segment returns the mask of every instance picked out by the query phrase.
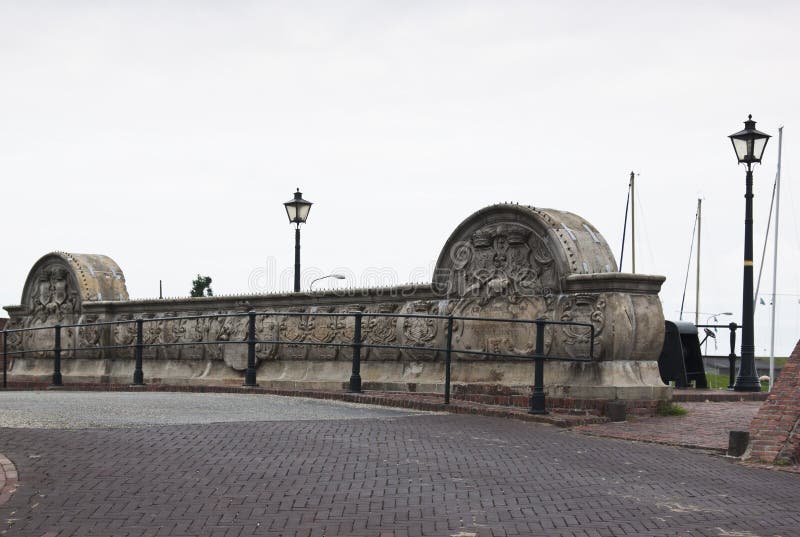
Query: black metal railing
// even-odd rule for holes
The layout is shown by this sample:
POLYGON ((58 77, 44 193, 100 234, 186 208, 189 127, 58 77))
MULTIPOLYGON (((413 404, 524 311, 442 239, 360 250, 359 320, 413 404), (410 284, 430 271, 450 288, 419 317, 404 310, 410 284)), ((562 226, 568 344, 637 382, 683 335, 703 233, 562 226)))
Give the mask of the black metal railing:
POLYGON ((256 362, 256 346, 260 344, 324 347, 350 347, 352 351, 352 368, 348 386, 348 392, 358 393, 362 392, 361 365, 361 353, 364 348, 443 352, 445 357, 444 404, 450 404, 452 357, 453 353, 468 355, 534 361, 534 377, 529 412, 535 414, 545 414, 544 360, 594 361, 595 328, 592 323, 538 319, 517 319, 426 314, 385 313, 356 311, 344 313, 322 312, 287 312, 283 311, 265 312, 250 311, 239 313, 158 317, 83 323, 27 328, 12 328, 1 331, 3 338, 3 387, 7 388, 8 357, 33 353, 53 353, 52 386, 63 386, 61 367, 62 352, 95 351, 110 351, 133 348, 135 362, 132 385, 144 386, 143 355, 146 348, 215 345, 247 345, 247 363, 244 376, 244 387, 257 387, 256 362), (522 354, 453 348, 453 325, 455 321, 468 322, 490 322, 535 325, 535 346, 532 354, 522 354), (354 318, 352 342, 291 341, 276 339, 260 340, 256 338, 256 324, 258 316, 354 318), (247 330, 245 340, 229 341, 197 341, 160 343, 144 341, 143 323, 170 321, 230 318, 247 317, 247 330), (367 343, 362 336, 362 324, 364 317, 407 318, 433 319, 446 324, 444 347, 429 345, 408 345, 367 343), (135 341, 130 344, 62 347, 62 329, 110 326, 118 326, 135 323, 135 341), (544 352, 545 328, 549 325, 580 326, 588 329, 588 356, 572 357, 550 355, 544 352), (53 348, 8 350, 8 336, 47 330, 54 330, 53 348))
POLYGON ((741 326, 734 322, 725 325, 717 324, 703 324, 697 325, 697 328, 718 329, 729 329, 729 338, 730 350, 727 356, 719 355, 721 356, 703 354, 702 359, 711 358, 727 358, 729 362, 729 384, 728 389, 733 389, 735 384, 736 370, 736 361, 737 357, 736 352, 736 330, 741 328, 741 326))

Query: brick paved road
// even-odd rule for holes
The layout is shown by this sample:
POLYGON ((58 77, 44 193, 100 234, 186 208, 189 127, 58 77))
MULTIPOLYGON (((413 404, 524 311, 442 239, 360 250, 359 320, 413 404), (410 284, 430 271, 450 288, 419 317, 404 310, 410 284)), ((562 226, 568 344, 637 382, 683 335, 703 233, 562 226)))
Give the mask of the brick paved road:
POLYGON ((0 510, 0 531, 25 537, 108 536, 418 536, 655 536, 693 535, 755 537, 800 535, 800 479, 798 475, 746 467, 690 450, 585 436, 545 425, 474 416, 419 415, 369 418, 82 429, 0 429, 0 450, 16 463, 20 478, 18 490, 0 510))
POLYGON ((686 415, 680 416, 637 417, 624 422, 612 422, 578 427, 572 430, 589 434, 641 441, 693 447, 727 452, 730 430, 748 430, 749 425, 762 403, 737 401, 735 402, 714 402, 704 403, 686 402, 678 404, 688 411, 686 415))

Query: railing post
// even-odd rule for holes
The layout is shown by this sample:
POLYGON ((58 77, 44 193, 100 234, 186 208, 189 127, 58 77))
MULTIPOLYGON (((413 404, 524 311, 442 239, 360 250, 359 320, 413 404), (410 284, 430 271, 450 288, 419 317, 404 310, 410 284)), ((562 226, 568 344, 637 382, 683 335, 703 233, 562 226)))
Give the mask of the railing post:
POLYGON ((361 393, 361 386, 362 382, 360 374, 361 346, 362 348, 361 334, 362 312, 357 312, 354 314, 355 318, 355 324, 353 341, 352 346, 353 350, 352 365, 352 371, 349 383, 349 392, 354 393, 361 393))
POLYGON ((2 347, 3 355, 3 389, 7 388, 7 340, 8 332, 4 330, 2 333, 3 341, 2 347))
POLYGON ((51 386, 57 386, 55 387, 63 386, 62 380, 61 367, 61 325, 57 325, 54 327, 55 331, 54 362, 54 369, 52 377, 52 382, 51 386))
POLYGON ((530 405, 529 414, 546 414, 545 403, 545 397, 543 379, 544 351, 544 334, 545 324, 543 320, 536 320, 536 340, 534 354, 534 383, 530 400, 530 405))
POLYGON ((445 375, 444 398, 444 404, 450 404, 451 376, 452 341, 453 323, 453 317, 448 315, 447 322, 446 339, 445 362, 445 375))
POLYGON ((733 322, 729 324, 730 334, 730 352, 728 357, 729 359, 729 384, 728 389, 733 389, 735 384, 735 373, 736 355, 735 351, 736 339, 736 334, 737 324, 733 322))
POLYGON ((245 374, 245 378, 244 387, 256 387, 256 369, 255 365, 256 359, 256 313, 252 311, 248 313, 247 353, 247 368, 245 374))
POLYGON ((143 319, 136 319, 136 333, 135 356, 135 368, 133 376, 133 385, 138 386, 144 386, 143 373, 143 319))

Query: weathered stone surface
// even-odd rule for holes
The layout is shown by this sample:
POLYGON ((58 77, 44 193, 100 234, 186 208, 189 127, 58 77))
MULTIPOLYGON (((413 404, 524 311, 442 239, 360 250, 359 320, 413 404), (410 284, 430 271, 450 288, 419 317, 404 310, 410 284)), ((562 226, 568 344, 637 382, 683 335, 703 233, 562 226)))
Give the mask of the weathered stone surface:
MULTIPOLYGON (((661 382, 656 361, 663 341, 663 315, 658 295, 664 277, 618 273, 614 258, 601 233, 579 216, 561 211, 503 204, 483 208, 458 225, 439 255, 432 285, 353 290, 343 293, 302 293, 154 300, 128 300, 123 271, 107 256, 50 253, 35 264, 25 284, 21 305, 5 307, 11 315, 10 328, 86 324, 62 329, 64 379, 128 381, 133 369, 133 348, 105 349, 101 347, 131 345, 136 337, 134 319, 144 319, 144 350, 146 380, 195 383, 241 383, 247 357, 247 318, 227 316, 252 310, 274 312, 258 318, 256 329, 259 384, 338 387, 349 378, 351 347, 354 331, 354 318, 311 315, 361 312, 364 344, 407 346, 403 349, 365 348, 362 354, 363 381, 399 389, 440 390, 444 379, 443 351, 447 331, 444 319, 374 316, 387 313, 453 315, 454 383, 502 385, 524 393, 532 382, 531 362, 502 356, 506 354, 532 354, 537 340, 533 324, 499 322, 490 319, 543 319, 589 323, 594 329, 593 341, 588 326, 547 325, 543 345, 549 356, 571 359, 593 357, 588 361, 548 361, 544 372, 549 395, 614 399, 656 399, 669 397, 669 389, 661 382), (108 321, 129 321, 115 326, 97 324, 108 321)), ((30 351, 16 359, 10 373, 21 380, 50 374, 53 330, 9 334, 10 348, 30 351)))

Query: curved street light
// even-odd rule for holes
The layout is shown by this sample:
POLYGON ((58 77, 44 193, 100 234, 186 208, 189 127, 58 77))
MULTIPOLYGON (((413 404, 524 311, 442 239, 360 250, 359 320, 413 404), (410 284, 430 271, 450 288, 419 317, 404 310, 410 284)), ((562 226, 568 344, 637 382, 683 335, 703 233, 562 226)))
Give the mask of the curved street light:
MULTIPOLYGON (((713 327, 713 332, 708 329, 710 328, 705 328, 706 337, 704 340, 706 346, 703 354, 707 356, 707 340, 709 336, 714 340, 715 346, 715 350, 717 349, 717 345, 716 338, 717 328, 713 327)), ((719 322, 718 317, 721 316, 731 316, 734 314, 731 312, 721 312, 708 315, 707 319, 705 324, 709 325, 712 319, 717 323, 719 322)))
POLYGON ((309 287, 309 291, 313 290, 313 287, 314 283, 320 280, 328 278, 333 278, 343 280, 347 278, 344 275, 340 274, 329 274, 313 279, 311 282, 309 287))
POLYGON ((718 312, 720 313, 715 313, 708 316, 706 322, 706 324, 710 324, 711 319, 715 319, 715 322, 719 322, 718 317, 721 316, 731 316, 734 314, 731 312, 718 312))

